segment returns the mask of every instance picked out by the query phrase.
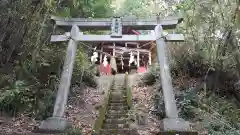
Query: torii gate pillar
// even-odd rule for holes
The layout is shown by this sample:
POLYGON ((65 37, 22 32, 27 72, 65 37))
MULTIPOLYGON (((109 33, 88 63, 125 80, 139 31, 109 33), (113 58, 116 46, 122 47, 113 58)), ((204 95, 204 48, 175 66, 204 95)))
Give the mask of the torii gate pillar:
POLYGON ((66 54, 66 56, 60 82, 56 99, 55 103, 54 108, 53 116, 42 122, 39 128, 40 131, 48 131, 50 132, 55 131, 62 132, 71 125, 70 124, 64 117, 63 119, 68 97, 69 91, 71 83, 72 74, 75 60, 77 48, 77 42, 76 40, 80 33, 78 26, 74 25, 71 30, 70 34, 70 38, 67 49, 66 54))
POLYGON ((164 99, 166 114, 167 117, 163 120, 163 130, 166 131, 188 131, 189 129, 189 123, 186 121, 178 117, 178 113, 176 104, 175 97, 173 90, 172 81, 169 69, 168 61, 167 56, 167 47, 165 41, 163 33, 162 35, 163 30, 161 25, 157 25, 155 28, 156 39, 157 49, 157 54, 160 67, 161 80, 164 98, 164 99))

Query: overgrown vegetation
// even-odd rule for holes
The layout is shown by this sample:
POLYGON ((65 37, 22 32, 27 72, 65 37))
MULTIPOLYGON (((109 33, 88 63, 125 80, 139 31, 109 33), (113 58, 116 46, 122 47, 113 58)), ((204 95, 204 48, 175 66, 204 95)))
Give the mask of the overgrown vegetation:
MULTIPOLYGON (((160 13, 164 15, 181 12, 184 18, 184 22, 179 26, 175 32, 183 33, 185 37, 185 43, 169 43, 170 61, 171 72, 174 82, 179 82, 174 84, 183 86, 184 87, 176 86, 182 91, 183 95, 180 100, 177 101, 181 116, 186 119, 191 121, 194 120, 198 121, 208 130, 210 135, 235 135, 240 134, 239 119, 239 90, 233 87, 235 83, 239 80, 239 36, 240 1, 238 0, 229 1, 219 0, 215 1, 185 0, 186 1, 172 3, 165 1, 168 5, 168 9, 160 9, 154 12, 163 11, 160 13), (196 81, 194 83, 189 81, 191 79, 196 81)), ((147 85, 151 85, 155 82, 160 83, 159 70, 157 65, 153 65, 150 73, 146 75, 144 80, 147 85)), ((155 7, 159 6, 156 1, 155 7)), ((156 100, 158 105, 159 101, 156 100)), ((165 106, 163 104, 159 106, 165 106)))
MULTIPOLYGON (((51 45, 49 41, 50 35, 56 30, 50 20, 50 16, 54 15, 66 17, 103 17, 111 15, 111 1, 105 0, 82 1, 78 0, 36 0, 32 1, 26 0, 18 0, 12 1, 0 0, 0 34, 0 110, 15 115, 19 112, 24 112, 26 115, 33 116, 39 119, 44 119, 52 114, 53 105, 63 64, 65 53, 67 43, 53 44, 51 45)), ((89 50, 85 48, 80 48, 77 55, 72 82, 74 84, 81 84, 83 83, 90 86, 96 86, 94 78, 93 66, 89 63, 88 54, 89 50)))
POLYGON ((180 116, 190 121, 194 119, 201 123, 205 129, 206 128, 208 130, 209 134, 214 135, 224 135, 228 134, 231 135, 235 135, 240 134, 239 130, 240 128, 239 121, 240 111, 239 109, 234 102, 234 101, 228 99, 224 97, 220 97, 216 95, 211 95, 210 97, 206 98, 202 92, 197 93, 199 94, 195 94, 191 91, 186 91, 184 96, 184 100, 178 102, 180 110, 180 116))
MULTIPOLYGON (((217 135, 234 135, 239 134, 240 124, 239 126, 240 116, 239 108, 240 98, 240 94, 239 90, 233 87, 235 82, 239 80, 240 70, 240 54, 239 50, 240 36, 240 0, 186 0, 182 1, 172 0, 155 0, 151 1, 143 0, 125 0, 115 13, 122 16, 135 15, 138 17, 146 17, 160 14, 161 17, 180 13, 184 18, 184 22, 173 32, 185 34, 185 42, 181 43, 169 43, 170 63, 173 78, 189 79, 190 78, 199 79, 200 86, 197 90, 191 87, 181 87, 181 90, 185 93, 182 100, 178 101, 178 105, 181 110, 180 115, 186 119, 191 120, 197 118, 208 130, 210 134, 217 135)), ((54 101, 65 53, 66 43, 50 45, 49 41, 50 35, 57 31, 50 20, 50 15, 54 15, 68 17, 109 17, 113 16, 110 0, 88 0, 84 1, 78 0, 0 0, 0 97, 0 109, 10 114, 15 115, 19 112, 24 112, 25 115, 36 117, 38 119, 44 119, 51 115, 54 101)), ((78 51, 73 77, 72 84, 86 84, 95 87, 93 67, 88 61, 88 50, 82 46, 78 51)), ((155 81, 159 82, 159 70, 157 65, 154 65, 145 80, 145 84, 152 85, 155 81)), ((167 31, 171 33, 174 31, 167 31)))

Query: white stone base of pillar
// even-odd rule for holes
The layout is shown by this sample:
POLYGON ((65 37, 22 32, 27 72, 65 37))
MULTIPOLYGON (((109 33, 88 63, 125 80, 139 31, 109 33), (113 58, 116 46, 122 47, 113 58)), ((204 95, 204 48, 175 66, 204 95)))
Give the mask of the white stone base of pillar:
POLYGON ((51 117, 43 121, 42 122, 41 124, 35 132, 42 133, 62 133, 66 131, 66 130, 72 126, 70 122, 67 119, 59 117, 51 117))
POLYGON ((162 131, 157 134, 155 135, 198 135, 198 132, 194 131, 162 131))
POLYGON ((190 126, 189 122, 184 120, 185 119, 179 118, 166 118, 162 120, 163 127, 163 131, 190 131, 190 126))

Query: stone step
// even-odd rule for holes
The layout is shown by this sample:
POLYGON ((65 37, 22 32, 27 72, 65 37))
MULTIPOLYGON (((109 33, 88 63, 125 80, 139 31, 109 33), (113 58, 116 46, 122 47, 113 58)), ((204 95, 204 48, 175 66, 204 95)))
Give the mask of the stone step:
POLYGON ((127 100, 127 97, 124 95, 117 95, 119 96, 114 95, 110 95, 109 100, 109 101, 114 100, 120 101, 123 100, 127 100))
POLYGON ((111 90, 111 92, 119 92, 126 93, 128 91, 124 90, 116 89, 118 90, 111 90))
POLYGON ((128 110, 107 110, 107 114, 109 115, 120 114, 127 114, 128 112, 128 110))
POLYGON ((122 96, 126 96, 127 95, 121 92, 112 92, 111 91, 110 96, 118 96, 118 97, 122 96), (118 94, 115 94, 116 93, 118 94))
POLYGON ((127 92, 122 90, 112 90, 110 94, 119 92, 120 93, 126 95, 127 92))
POLYGON ((126 95, 126 92, 124 91, 111 91, 110 94, 111 95, 117 94, 118 95, 126 95))
POLYGON ((125 86, 121 85, 116 85, 111 88, 113 89, 125 89, 125 86))
POLYGON ((109 91, 115 91, 113 92, 118 91, 119 91, 123 92, 127 90, 124 89, 112 89, 109 91))
POLYGON ((108 106, 126 106, 128 104, 120 103, 109 103, 108 106))
POLYGON ((133 135, 129 132, 131 131, 127 128, 125 129, 102 129, 100 132, 101 135, 133 135))
POLYGON ((110 118, 104 120, 105 123, 114 124, 126 124, 128 120, 127 118, 119 119, 108 119, 110 118))
POLYGON ((129 125, 127 124, 128 120, 128 112, 129 108, 127 102, 127 91, 125 85, 125 74, 124 76, 120 76, 122 78, 117 78, 118 76, 116 76, 113 86, 110 91, 110 95, 107 107, 107 110, 105 115, 105 119, 101 129, 100 132, 101 135, 134 135, 136 134, 131 134, 131 130, 129 129, 129 125))
POLYGON ((107 119, 127 119, 128 117, 128 115, 126 114, 118 113, 120 114, 114 113, 116 114, 110 114, 112 115, 106 114, 105 117, 107 119))
POLYGON ((112 124, 104 123, 102 128, 105 129, 116 129, 129 128, 129 125, 127 124, 112 124))
POLYGON ((111 91, 110 93, 110 97, 112 95, 123 95, 126 96, 128 94, 124 91, 111 91), (116 94, 116 93, 117 93, 118 94, 116 94))
POLYGON ((110 90, 122 90, 126 91, 126 88, 124 87, 115 87, 110 90))
POLYGON ((112 90, 125 90, 127 88, 119 86, 116 86, 111 89, 112 90))
POLYGON ((127 100, 118 100, 112 99, 108 101, 110 102, 108 103, 120 103, 127 104, 127 100))
POLYGON ((127 102, 123 103, 114 103, 110 102, 112 103, 108 103, 108 106, 128 106, 127 102))
POLYGON ((117 101, 121 100, 119 101, 123 100, 127 100, 127 96, 122 95, 120 96, 110 96, 109 98, 110 102, 112 100, 119 100, 117 101))
POLYGON ((113 114, 111 115, 105 115, 105 118, 108 119, 128 119, 128 115, 126 114, 113 114))
POLYGON ((110 110, 128 110, 129 109, 128 106, 124 105, 125 106, 108 106, 107 108, 110 110))

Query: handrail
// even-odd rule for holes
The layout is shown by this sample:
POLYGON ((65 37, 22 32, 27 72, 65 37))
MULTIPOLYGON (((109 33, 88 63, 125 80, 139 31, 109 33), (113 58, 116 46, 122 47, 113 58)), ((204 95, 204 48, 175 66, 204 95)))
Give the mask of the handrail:
POLYGON ((129 80, 128 73, 126 73, 125 76, 125 86, 127 93, 127 103, 129 108, 132 108, 132 93, 131 86, 129 86, 129 82, 128 78, 129 80))
POLYGON ((115 75, 114 77, 109 88, 108 89, 108 90, 105 94, 104 100, 102 105, 99 111, 99 116, 95 122, 94 127, 92 133, 93 134, 97 134, 101 131, 99 131, 101 128, 103 124, 105 118, 105 114, 107 109, 110 93, 110 92, 114 84, 115 79, 115 75))

